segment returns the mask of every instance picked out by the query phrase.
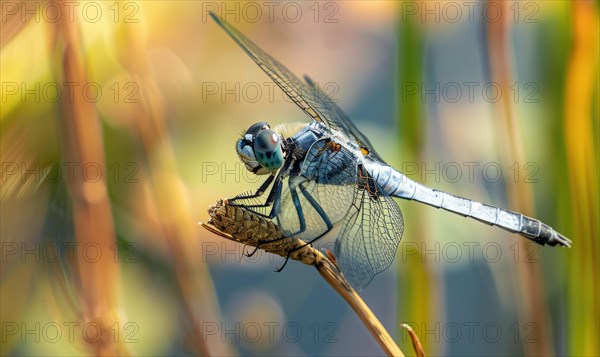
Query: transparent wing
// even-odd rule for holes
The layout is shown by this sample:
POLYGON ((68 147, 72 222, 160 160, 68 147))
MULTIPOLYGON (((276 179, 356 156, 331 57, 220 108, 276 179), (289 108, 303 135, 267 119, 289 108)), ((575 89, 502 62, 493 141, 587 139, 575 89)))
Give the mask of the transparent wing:
POLYGON ((324 123, 331 128, 339 131, 355 141, 378 157, 368 139, 360 132, 343 112, 308 76, 304 76, 306 83, 297 77, 281 63, 265 52, 239 31, 211 12, 211 16, 256 63, 283 91, 292 101, 314 120, 324 123))
POLYGON ((294 237, 309 242, 329 231, 328 222, 334 225, 342 220, 350 208, 354 192, 352 186, 341 186, 322 184, 318 184, 314 181, 305 179, 296 186, 294 192, 294 181, 288 185, 284 184, 281 199, 281 208, 277 215, 277 222, 285 235, 294 237))
POLYGON ((356 185, 354 203, 342 224, 343 225, 336 239, 334 252, 341 270, 346 278, 355 289, 360 290, 367 286, 375 275, 387 269, 392 263, 404 229, 402 213, 393 198, 387 195, 376 195, 372 193, 368 183, 356 185))
POLYGON ((292 175, 282 190, 277 217, 278 223, 286 235, 293 235, 306 241, 310 241, 328 230, 327 222, 334 225, 342 220, 348 212, 354 201, 357 172, 356 159, 351 152, 341 147, 336 151, 331 150, 328 145, 329 139, 322 139, 317 141, 312 145, 300 167, 296 167, 296 174, 292 175), (304 229, 302 229, 302 220, 304 220, 304 229))
POLYGON ((301 173, 304 177, 320 183, 339 185, 356 185, 357 181, 357 159, 354 154, 335 140, 330 138, 325 138, 316 141, 308 151, 302 164, 301 173))
POLYGON ((315 98, 319 103, 315 105, 322 112, 325 117, 330 119, 335 122, 334 128, 343 133, 349 138, 354 140, 362 147, 366 149, 377 158, 381 159, 368 139, 352 122, 348 116, 343 111, 334 101, 315 84, 309 76, 305 75, 304 78, 310 87, 312 92, 316 93, 315 98))
POLYGON ((374 276, 388 268, 393 260, 404 229, 402 213, 393 198, 383 193, 372 179, 357 161, 353 153, 331 139, 322 139, 313 144, 307 154, 299 174, 291 177, 281 195, 278 223, 286 235, 293 235, 305 241, 310 241, 328 230, 327 220, 334 225, 341 222, 341 227, 336 238, 334 250, 340 268, 352 286, 359 290, 367 286, 374 276))

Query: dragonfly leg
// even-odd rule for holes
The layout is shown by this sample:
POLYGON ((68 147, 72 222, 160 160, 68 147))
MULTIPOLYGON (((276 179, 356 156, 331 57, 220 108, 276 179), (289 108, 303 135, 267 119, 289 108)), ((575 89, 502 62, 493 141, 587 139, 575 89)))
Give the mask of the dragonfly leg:
MULTIPOLYGON (((284 236, 274 239, 266 241, 258 242, 254 250, 251 254, 252 255, 263 245, 269 243, 280 241, 289 238, 294 236, 292 235, 300 234, 306 230, 306 224, 303 213, 302 207, 300 203, 296 189, 290 186, 290 193, 295 206, 300 224, 300 229, 296 232, 290 235, 284 236)), ((274 200, 274 206, 273 204, 272 214, 278 210, 280 199, 281 189, 279 189, 274 200)))
POLYGON ((273 269, 275 270, 273 271, 278 273, 282 271, 287 264, 290 258, 290 254, 292 254, 288 252, 287 257, 285 259, 284 263, 279 268, 273 269))
POLYGON ((259 242, 257 246, 249 253, 245 250, 246 245, 245 247, 244 245, 244 255, 247 257, 252 257, 258 250, 261 243, 259 242))
MULTIPOLYGON (((274 184, 274 187, 269 195, 267 202, 271 201, 274 202, 270 214, 264 217, 273 218, 279 210, 280 199, 281 195, 281 186, 282 184, 280 180, 274 184)), ((251 257, 257 252, 261 245, 267 243, 280 240, 286 238, 284 237, 273 240, 258 243, 253 251, 249 253, 245 253, 247 257, 251 257)))
POLYGON ((246 195, 241 194, 234 197, 228 200, 229 204, 233 206, 237 205, 233 202, 235 201, 245 199, 253 199, 262 196, 273 180, 274 180, 275 176, 274 174, 271 174, 261 185, 254 194, 246 195))
POLYGON ((311 244, 321 238, 328 233, 331 229, 332 228, 328 228, 328 229, 316 237, 312 239, 304 244, 298 247, 296 247, 288 251, 287 254, 286 258, 282 266, 274 270, 276 272, 281 272, 286 265, 289 260, 292 253, 301 249, 311 244))
POLYGON ((259 189, 256 194, 248 196, 237 196, 230 200, 228 200, 228 204, 232 206, 240 207, 248 210, 259 216, 266 218, 271 219, 275 217, 277 211, 276 207, 277 199, 280 195, 281 187, 281 181, 279 175, 275 178, 275 182, 273 185, 265 202, 261 204, 249 204, 235 203, 236 200, 256 198, 263 194, 266 189, 272 180, 274 176, 272 176, 264 182, 259 189), (259 211, 258 209, 265 207, 272 207, 268 214, 259 211))
MULTIPOLYGON (((310 241, 303 245, 292 249, 287 252, 287 256, 285 261, 281 267, 274 270, 277 272, 281 272, 286 265, 292 253, 301 249, 311 244, 321 238, 329 232, 333 228, 333 224, 323 209, 309 192, 300 184, 299 187, 301 192, 310 204, 317 212, 323 220, 327 227, 327 229, 316 237, 312 238, 310 241)), ((292 195, 293 199, 296 206, 300 221, 301 225, 300 230, 289 237, 302 233, 306 228, 306 223, 304 220, 302 213, 302 208, 298 199, 297 193, 292 195)))
POLYGON ((272 174, 267 179, 253 195, 239 195, 227 201, 230 205, 245 208, 258 215, 265 218, 271 219, 275 217, 277 210, 278 197, 280 197, 282 173, 287 172, 288 169, 294 158, 290 154, 281 168, 276 175, 272 174), (274 182, 270 192, 265 202, 261 204, 250 204, 236 203, 235 201, 258 198, 262 195, 273 181, 274 182), (258 208, 268 207, 273 206, 268 215, 259 211, 258 208))

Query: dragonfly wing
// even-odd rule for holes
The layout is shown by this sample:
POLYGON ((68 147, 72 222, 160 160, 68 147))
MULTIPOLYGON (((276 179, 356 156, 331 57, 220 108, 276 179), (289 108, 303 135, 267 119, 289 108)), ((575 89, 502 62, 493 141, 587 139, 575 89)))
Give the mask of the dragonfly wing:
POLYGON ((282 191, 277 219, 285 235, 289 235, 301 231, 302 233, 295 236, 306 241, 310 241, 324 232, 328 229, 327 223, 334 225, 339 222, 345 217, 354 201, 357 172, 356 158, 350 151, 340 146, 334 152, 328 145, 331 139, 322 139, 315 142, 308 151, 304 160, 300 163, 295 176, 291 176, 282 191), (306 228, 302 231, 302 225, 302 216, 306 228))
POLYGON ((319 121, 351 138, 376 155, 368 139, 363 135, 330 97, 319 88, 308 76, 304 77, 306 82, 298 78, 287 68, 277 60, 265 52, 253 42, 231 25, 211 12, 211 16, 249 56, 283 91, 293 102, 315 121, 319 121))
POLYGON ((357 181, 357 157, 349 150, 336 141, 330 138, 323 138, 314 142, 308 151, 302 164, 301 171, 302 176, 320 183, 338 185, 355 185, 357 181))
POLYGON ((315 180, 298 179, 282 188, 281 205, 277 215, 277 222, 285 236, 294 237, 309 242, 325 233, 332 227, 328 225, 334 225, 342 220, 348 211, 352 201, 353 191, 352 186, 340 186, 324 184, 318 184, 315 180))
POLYGON ((361 147, 366 149, 376 157, 380 159, 373 146, 368 139, 354 124, 350 119, 336 103, 321 89, 312 80, 307 74, 304 78, 315 94, 315 98, 320 102, 316 106, 318 107, 325 117, 335 121, 335 129, 341 132, 358 143, 361 147))
POLYGON ((375 275, 387 269, 392 263, 404 229, 402 212, 392 197, 385 195, 374 195, 365 188, 357 185, 354 204, 342 223, 342 227, 336 239, 334 252, 341 270, 346 278, 355 289, 360 290, 367 286, 375 275))
POLYGON ((327 222, 334 225, 342 223, 336 238, 334 252, 341 270, 352 285, 358 290, 366 287, 375 275, 385 270, 392 262, 404 230, 402 213, 393 198, 385 194, 368 174, 351 151, 328 137, 315 142, 308 151, 297 175, 290 178, 287 187, 283 190, 278 217, 278 222, 286 235, 293 235, 308 242, 327 231, 327 222), (303 219, 305 230, 301 229, 303 219), (294 233, 302 230, 300 234, 294 233))

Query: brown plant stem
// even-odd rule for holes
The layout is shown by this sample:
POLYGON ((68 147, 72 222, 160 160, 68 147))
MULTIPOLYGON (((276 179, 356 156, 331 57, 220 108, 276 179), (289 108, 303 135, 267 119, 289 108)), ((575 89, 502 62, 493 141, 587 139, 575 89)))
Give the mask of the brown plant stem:
POLYGON ((417 355, 417 357, 424 357, 425 355, 423 348, 417 335, 411 327, 407 324, 402 324, 401 326, 405 329, 406 329, 411 339, 413 346, 414 349, 417 355))
POLYGON ((149 174, 148 180, 149 196, 158 210, 160 218, 159 224, 160 234, 165 239, 173 257, 175 274, 179 285, 186 318, 191 326, 192 333, 188 342, 197 354, 208 356, 235 355, 235 350, 227 341, 216 341, 207 337, 202 327, 203 323, 221 321, 220 310, 210 274, 202 258, 202 250, 197 239, 192 215, 178 170, 174 151, 168 133, 165 111, 168 109, 160 88, 152 73, 150 63, 146 55, 147 49, 143 34, 135 23, 121 24, 122 42, 119 51, 121 63, 140 88, 140 100, 134 112, 132 133, 142 141, 149 174))
MULTIPOLYGON (((100 329, 101 336, 106 336, 96 341, 84 340, 93 350, 95 355, 106 355, 127 354, 127 350, 121 341, 115 342, 111 337, 110 327, 119 322, 118 310, 119 310, 118 291, 120 276, 119 266, 112 258, 110 254, 100 254, 97 260, 78 258, 76 262, 76 270, 79 283, 83 323, 95 323, 100 329)), ((67 183, 68 190, 73 203, 73 212, 75 236, 80 246, 94 245, 101 252, 110 252, 116 242, 110 204, 104 177, 95 182, 87 181, 80 175, 74 175, 67 183)), ((106 167, 101 129, 95 105, 83 97, 83 93, 79 92, 68 99, 64 98, 60 105, 64 115, 59 122, 62 136, 62 154, 65 162, 74 162, 82 165, 93 163, 100 166, 102 172, 106 172, 106 167)), ((76 18, 72 19, 62 15, 56 26, 62 39, 63 51, 62 61, 63 71, 63 81, 67 83, 88 83, 80 46, 80 32, 76 18)), ((61 1, 56 4, 66 12, 67 8, 61 1)))
MULTIPOLYGON (((219 200, 216 205, 209 209, 209 214, 211 218, 208 223, 199 223, 206 229, 222 237, 253 247, 259 247, 264 251, 284 257, 288 256, 289 251, 294 250, 289 256, 289 258, 315 267, 323 278, 352 308, 368 330, 388 356, 405 356, 385 328, 343 276, 334 261, 301 240, 294 238, 288 238, 264 244, 259 243, 279 239, 284 235, 273 222, 240 207, 229 206, 226 201, 219 200)), ((422 347, 419 352, 420 343, 414 332, 411 336, 418 356, 422 356, 422 347)))

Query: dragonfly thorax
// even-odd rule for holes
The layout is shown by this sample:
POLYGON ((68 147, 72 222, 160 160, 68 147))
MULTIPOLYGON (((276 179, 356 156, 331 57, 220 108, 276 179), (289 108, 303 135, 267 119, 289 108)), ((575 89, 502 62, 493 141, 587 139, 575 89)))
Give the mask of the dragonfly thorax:
POLYGON ((275 131, 271 129, 268 123, 264 122, 259 122, 252 125, 246 132, 241 139, 236 142, 236 150, 241 160, 247 169, 255 174, 260 175, 269 174, 279 169, 283 163, 283 159, 282 139, 275 131))

